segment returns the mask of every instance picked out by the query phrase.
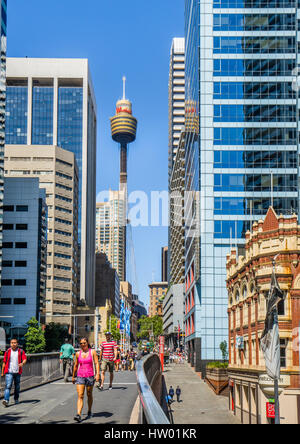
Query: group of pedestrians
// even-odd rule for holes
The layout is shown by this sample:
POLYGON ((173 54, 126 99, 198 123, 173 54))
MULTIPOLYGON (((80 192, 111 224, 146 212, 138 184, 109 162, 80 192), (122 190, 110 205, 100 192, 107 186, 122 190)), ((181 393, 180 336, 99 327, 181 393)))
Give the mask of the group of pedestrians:
MULTIPOLYGON (((108 389, 112 390, 114 374, 114 370, 119 371, 119 365, 121 361, 121 370, 128 369, 132 371, 135 367, 136 354, 132 347, 129 351, 122 353, 116 341, 113 340, 110 332, 107 332, 105 341, 100 344, 100 355, 98 356, 97 351, 91 347, 86 337, 81 338, 79 344, 81 349, 76 353, 73 347, 66 339, 60 350, 60 359, 63 371, 65 381, 67 381, 70 371, 72 371, 72 383, 76 385, 77 395, 77 413, 73 419, 77 422, 82 422, 82 412, 85 392, 87 397, 88 409, 86 420, 92 417, 93 394, 93 389, 95 385, 101 392, 104 389, 105 373, 109 371, 109 385, 108 389)), ((27 361, 26 353, 19 347, 17 338, 10 341, 10 348, 5 352, 1 375, 5 377, 5 388, 3 404, 7 408, 9 404, 10 394, 14 382, 14 399, 16 404, 19 402, 20 382, 23 367, 27 361)))

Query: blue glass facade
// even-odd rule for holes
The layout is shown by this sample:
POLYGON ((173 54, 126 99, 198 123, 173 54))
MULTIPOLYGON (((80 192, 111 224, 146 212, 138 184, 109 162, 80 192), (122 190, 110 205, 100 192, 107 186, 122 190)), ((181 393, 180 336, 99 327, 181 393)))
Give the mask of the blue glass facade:
POLYGON ((37 145, 53 145, 53 93, 54 95, 53 87, 49 86, 37 86, 33 85, 32 94, 32 144, 37 145))
MULTIPOLYGON (((286 0, 209 0, 204 3, 197 0, 185 0, 186 72, 186 83, 191 86, 194 98, 199 104, 199 143, 193 156, 198 162, 186 163, 186 191, 193 189, 199 192, 199 203, 193 225, 198 229, 199 249, 186 250, 186 337, 190 360, 196 367, 197 371, 205 369, 203 363, 208 360, 221 359, 220 342, 228 338, 226 275, 226 255, 234 244, 242 252, 246 230, 251 228, 253 221, 261 218, 272 203, 276 212, 289 214, 293 211, 298 212, 298 141, 296 93, 292 86, 293 70, 296 66, 297 48, 296 15, 295 2, 286 0), (194 319, 190 319, 193 311, 188 309, 194 299, 194 319), (191 177, 196 188, 190 187, 191 177)), ((188 161, 194 145, 187 140, 186 149, 186 161, 188 161)), ((197 236, 191 237, 186 230, 186 247, 193 243, 197 236)))
POLYGON ((28 86, 10 86, 8 83, 6 90, 6 120, 5 139, 7 144, 27 144, 27 123, 28 101, 28 86))
MULTIPOLYGON (((58 130, 57 138, 59 146, 74 153, 77 161, 80 187, 79 188, 79 201, 81 204, 82 188, 82 134, 83 92, 82 87, 59 87, 58 92, 58 115, 57 132, 58 130)), ((78 222, 79 241, 80 243, 81 227, 81 205, 79 205, 78 212, 78 222)))

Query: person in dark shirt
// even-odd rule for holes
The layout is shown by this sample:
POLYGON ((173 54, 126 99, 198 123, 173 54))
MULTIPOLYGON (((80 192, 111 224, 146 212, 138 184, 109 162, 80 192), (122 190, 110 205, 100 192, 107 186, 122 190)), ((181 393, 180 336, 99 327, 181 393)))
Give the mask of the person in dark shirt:
POLYGON ((172 386, 170 386, 169 393, 170 397, 171 395, 171 399, 173 402, 173 397, 175 392, 174 391, 174 390, 172 386))
POLYGON ((180 401, 181 390, 179 386, 177 386, 176 390, 177 402, 181 402, 180 401))

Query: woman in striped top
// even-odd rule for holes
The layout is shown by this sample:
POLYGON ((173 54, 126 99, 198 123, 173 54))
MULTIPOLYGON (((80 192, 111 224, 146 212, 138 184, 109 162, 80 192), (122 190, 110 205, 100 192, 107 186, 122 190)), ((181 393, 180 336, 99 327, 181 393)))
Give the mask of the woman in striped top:
POLYGON ((110 381, 109 390, 113 389, 112 388, 114 365, 114 364, 117 359, 117 353, 118 347, 116 342, 112 340, 111 332, 106 332, 106 341, 102 342, 100 346, 100 360, 102 360, 101 365, 101 383, 100 390, 103 390, 104 381, 105 377, 105 373, 109 368, 110 376, 110 381))

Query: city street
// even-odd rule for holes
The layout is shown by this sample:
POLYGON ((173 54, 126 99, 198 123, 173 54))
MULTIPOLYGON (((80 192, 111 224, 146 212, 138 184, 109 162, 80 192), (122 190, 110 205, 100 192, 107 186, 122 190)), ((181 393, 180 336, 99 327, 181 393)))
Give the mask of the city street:
MULTIPOLYGON (((2 404, 2 399, 0 406, 0 424, 73 424, 76 411, 77 396, 76 387, 70 382, 65 384, 62 379, 59 381, 20 393, 20 403, 15 406, 12 396, 10 406, 6 409, 2 404)), ((87 411, 87 403, 85 398, 82 417, 83 419, 82 423, 97 424, 128 424, 130 419, 131 412, 137 397, 137 389, 135 372, 116 372, 112 391, 108 390, 109 374, 106 375, 106 381, 102 392, 94 388, 93 418, 84 421, 87 411)))

